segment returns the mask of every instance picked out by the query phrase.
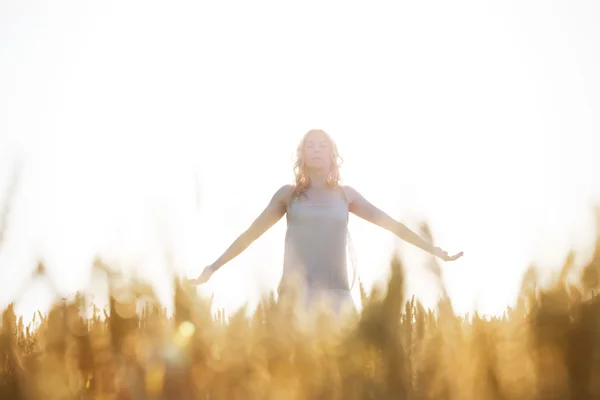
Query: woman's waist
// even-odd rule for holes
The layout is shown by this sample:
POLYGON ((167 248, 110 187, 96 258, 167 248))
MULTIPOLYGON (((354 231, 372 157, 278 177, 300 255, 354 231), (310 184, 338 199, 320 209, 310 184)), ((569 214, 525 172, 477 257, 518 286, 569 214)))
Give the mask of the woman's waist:
POLYGON ((319 249, 311 248, 303 249, 296 246, 286 246, 284 253, 284 265, 297 265, 303 267, 306 269, 313 269, 332 270, 340 268, 345 268, 347 263, 347 257, 345 248, 337 248, 319 249))
POLYGON ((296 249, 299 251, 328 252, 326 251, 336 252, 345 251, 347 244, 347 236, 346 232, 333 232, 321 231, 317 232, 313 231, 289 230, 288 231, 285 237, 285 245, 286 249, 296 249))

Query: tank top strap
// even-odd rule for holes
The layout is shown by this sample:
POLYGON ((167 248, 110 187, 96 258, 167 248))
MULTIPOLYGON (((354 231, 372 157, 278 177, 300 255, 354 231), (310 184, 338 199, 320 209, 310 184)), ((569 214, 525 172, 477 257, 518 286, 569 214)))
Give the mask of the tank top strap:
MULTIPOLYGON (((347 241, 347 249, 350 254, 350 260, 353 272, 352 282, 350 286, 350 290, 352 290, 355 284, 357 277, 356 261, 356 257, 352 240, 349 230, 347 229, 346 233, 347 241)), ((339 185, 338 190, 348 208, 349 206, 346 194, 343 188, 339 185)), ((347 214, 347 223, 349 220, 349 211, 347 214)))
MULTIPOLYGON (((338 186, 337 189, 347 206, 349 206, 346 194, 344 190, 341 186, 338 186)), ((349 220, 349 215, 348 213, 347 220, 349 220)))
POLYGON ((347 198, 345 192, 341 186, 338 186, 337 189, 344 201, 347 203, 347 198))

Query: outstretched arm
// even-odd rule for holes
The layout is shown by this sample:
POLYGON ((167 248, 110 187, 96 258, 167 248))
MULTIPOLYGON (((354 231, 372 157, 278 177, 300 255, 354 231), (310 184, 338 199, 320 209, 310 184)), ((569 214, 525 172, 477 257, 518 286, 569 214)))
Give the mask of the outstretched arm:
POLYGON ((357 191, 347 185, 344 189, 347 195, 350 211, 361 218, 379 226, 393 233, 401 239, 416 246, 429 253, 445 261, 452 261, 457 259, 463 255, 462 252, 450 257, 446 252, 439 248, 434 246, 423 239, 403 224, 395 220, 387 214, 372 204, 367 200, 357 191))
POLYGON ((259 216, 253 222, 248 229, 241 234, 217 260, 207 268, 197 280, 194 280, 195 283, 202 283, 207 280, 217 270, 240 254, 277 222, 280 220, 285 213, 287 202, 292 190, 291 186, 285 185, 278 190, 273 196, 269 203, 259 216))

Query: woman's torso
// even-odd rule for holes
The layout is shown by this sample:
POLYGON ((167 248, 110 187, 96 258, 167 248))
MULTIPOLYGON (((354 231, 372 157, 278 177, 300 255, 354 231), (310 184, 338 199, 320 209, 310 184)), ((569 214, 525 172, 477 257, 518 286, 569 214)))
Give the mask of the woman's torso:
POLYGON ((348 217, 348 205, 342 188, 335 189, 310 189, 303 195, 290 201, 286 208, 287 228, 285 239, 284 266, 280 291, 285 288, 286 284, 298 279, 301 284, 312 290, 349 290, 346 262, 347 229, 348 217))

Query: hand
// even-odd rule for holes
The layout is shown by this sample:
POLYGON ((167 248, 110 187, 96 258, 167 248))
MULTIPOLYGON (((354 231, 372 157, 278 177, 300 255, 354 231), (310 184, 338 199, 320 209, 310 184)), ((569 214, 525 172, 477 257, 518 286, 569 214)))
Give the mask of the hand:
POLYGON ((199 285, 207 282, 214 273, 215 271, 212 266, 212 265, 206 267, 198 278, 194 279, 190 279, 189 278, 188 283, 195 285, 199 285))
POLYGON ((433 254, 444 261, 453 261, 463 256, 463 252, 458 253, 452 256, 449 256, 447 252, 437 247, 435 253, 433 254))

